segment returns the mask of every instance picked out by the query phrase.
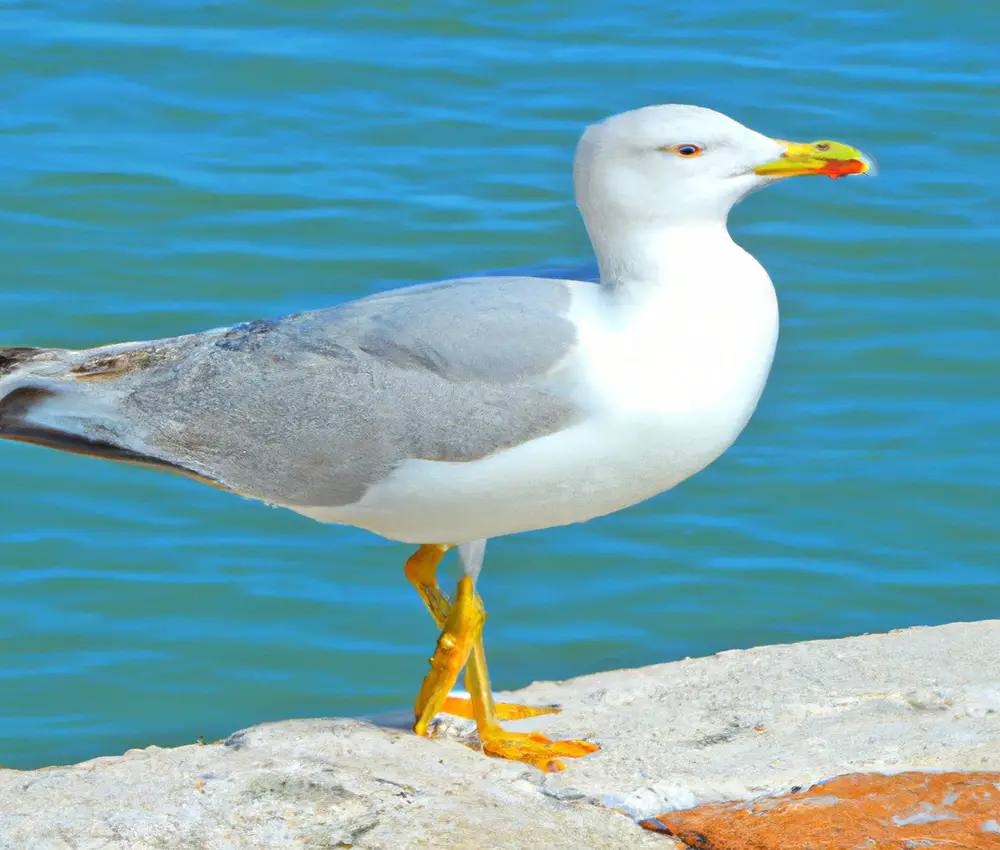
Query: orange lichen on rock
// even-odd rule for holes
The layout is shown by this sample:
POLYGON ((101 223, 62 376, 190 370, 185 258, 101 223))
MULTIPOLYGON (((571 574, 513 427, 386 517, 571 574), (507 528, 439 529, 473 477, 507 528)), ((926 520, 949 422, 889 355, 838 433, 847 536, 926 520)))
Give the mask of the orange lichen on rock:
POLYGON ((645 828, 673 835, 695 850, 890 850, 916 850, 921 847, 942 850, 1000 850, 1000 772, 909 772, 897 774, 861 773, 842 776, 815 785, 808 790, 738 802, 710 804, 658 816, 641 822, 645 828))

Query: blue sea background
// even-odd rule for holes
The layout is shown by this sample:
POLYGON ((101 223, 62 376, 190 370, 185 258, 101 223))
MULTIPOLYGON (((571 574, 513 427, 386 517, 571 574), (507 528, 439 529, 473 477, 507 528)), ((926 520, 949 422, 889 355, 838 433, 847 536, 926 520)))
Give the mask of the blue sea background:
MULTIPOLYGON (((744 647, 997 616, 999 608, 1000 291, 998 287, 1000 83, 996 10, 984 2, 698 3, 321 3, 313 1, 134 2, 5 2, 0 10, 0 343, 78 347, 177 334, 334 303, 406 283, 512 268, 559 274, 593 271, 591 251, 571 197, 573 144, 587 122, 656 101, 709 105, 773 136, 806 140, 834 137, 873 152, 882 168, 878 180, 792 180, 753 196, 731 217, 734 235, 769 268, 780 295, 784 326, 774 371, 758 412, 736 445, 710 468, 671 492, 609 518, 491 542, 481 585, 490 614, 486 641, 497 688, 744 647)), ((349 528, 331 528, 171 476, 6 442, 0 446, 0 764, 31 767, 222 735, 257 722, 295 717, 374 714, 411 704, 437 634, 401 570, 410 549, 349 528)))

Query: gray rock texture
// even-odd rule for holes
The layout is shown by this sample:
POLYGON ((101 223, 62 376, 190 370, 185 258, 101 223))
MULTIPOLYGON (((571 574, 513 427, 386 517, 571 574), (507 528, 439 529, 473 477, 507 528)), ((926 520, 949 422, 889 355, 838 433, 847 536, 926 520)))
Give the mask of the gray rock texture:
POLYGON ((304 848, 614 848, 671 847, 671 840, 638 829, 631 819, 711 801, 742 798, 789 788, 852 771, 914 768, 1000 770, 1000 620, 902 631, 882 635, 758 648, 643 668, 603 673, 559 683, 536 683, 506 698, 533 704, 561 704, 563 713, 509 725, 543 731, 551 737, 583 737, 600 743, 603 749, 555 775, 485 757, 471 748, 475 735, 468 722, 446 718, 435 739, 421 739, 389 725, 342 719, 295 720, 239 731, 220 744, 137 750, 68 767, 26 771, 0 770, 0 847, 4 850, 96 850, 100 848, 304 848))

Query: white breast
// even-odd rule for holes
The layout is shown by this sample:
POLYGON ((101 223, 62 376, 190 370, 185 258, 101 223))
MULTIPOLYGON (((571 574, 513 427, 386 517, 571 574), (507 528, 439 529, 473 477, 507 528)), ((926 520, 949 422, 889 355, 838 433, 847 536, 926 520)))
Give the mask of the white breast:
POLYGON ((729 250, 685 274, 685 286, 655 288, 623 306, 622 316, 582 322, 591 383, 600 406, 622 436, 622 450, 632 462, 632 484, 647 498, 696 473, 728 448, 746 425, 762 393, 773 359, 778 333, 778 308, 773 286, 762 266, 732 242, 729 250))
POLYGON ((292 507, 316 520, 361 526, 389 538, 414 543, 457 543, 581 521, 624 508, 674 486, 718 457, 737 437, 755 408, 768 374, 777 338, 777 303, 769 278, 752 257, 734 246, 735 252, 680 288, 654 288, 619 302, 595 288, 580 286, 573 317, 580 328, 579 363, 586 418, 572 428, 470 463, 410 460, 370 490, 358 504, 338 508, 292 507))

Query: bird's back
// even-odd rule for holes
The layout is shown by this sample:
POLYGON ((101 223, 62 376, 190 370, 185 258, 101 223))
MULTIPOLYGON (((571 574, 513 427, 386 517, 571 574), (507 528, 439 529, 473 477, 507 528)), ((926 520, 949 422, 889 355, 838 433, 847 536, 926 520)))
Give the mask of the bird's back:
POLYGON ((369 487, 407 458, 465 462, 559 429, 574 417, 573 403, 552 378, 574 345, 575 329, 567 317, 572 297, 566 282, 514 277, 458 280, 403 289, 325 309, 272 320, 260 320, 188 336, 81 351, 0 349, 0 435, 73 450, 174 467, 246 495, 284 505, 344 505, 360 499, 369 487))

